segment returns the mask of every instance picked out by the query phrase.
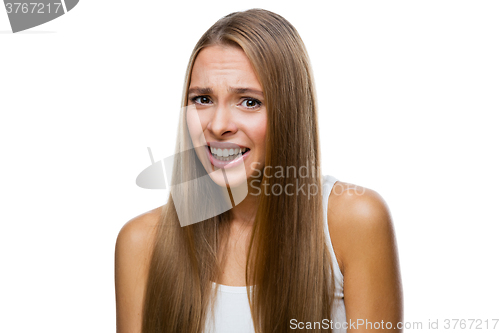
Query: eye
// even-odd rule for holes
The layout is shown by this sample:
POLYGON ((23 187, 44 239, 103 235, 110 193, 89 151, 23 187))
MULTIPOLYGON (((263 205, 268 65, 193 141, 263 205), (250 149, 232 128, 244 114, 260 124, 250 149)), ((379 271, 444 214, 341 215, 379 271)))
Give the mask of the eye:
POLYGON ((241 104, 246 108, 251 110, 258 109, 262 104, 263 103, 258 100, 253 98, 245 98, 241 104))
POLYGON ((209 104, 211 102, 209 97, 207 96, 196 96, 190 99, 193 103, 194 103, 202 105, 209 104))

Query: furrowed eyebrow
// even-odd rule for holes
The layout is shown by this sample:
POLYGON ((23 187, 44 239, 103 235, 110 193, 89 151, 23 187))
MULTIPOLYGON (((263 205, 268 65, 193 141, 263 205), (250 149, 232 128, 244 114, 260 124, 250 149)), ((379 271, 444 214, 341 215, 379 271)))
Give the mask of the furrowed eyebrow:
MULTIPOLYGON (((253 93, 261 96, 264 97, 262 92, 258 90, 249 88, 241 88, 229 87, 227 91, 238 94, 253 93)), ((204 94, 208 95, 213 94, 213 90, 211 88, 207 88, 193 87, 188 90, 188 94, 197 94, 204 95, 204 94)))
POLYGON ((210 88, 205 88, 193 87, 188 90, 188 94, 201 94, 199 95, 206 94, 213 94, 213 90, 210 88))
POLYGON ((239 94, 252 93, 257 94, 263 97, 264 97, 262 92, 258 90, 249 88, 238 88, 230 87, 229 90, 231 92, 239 94))

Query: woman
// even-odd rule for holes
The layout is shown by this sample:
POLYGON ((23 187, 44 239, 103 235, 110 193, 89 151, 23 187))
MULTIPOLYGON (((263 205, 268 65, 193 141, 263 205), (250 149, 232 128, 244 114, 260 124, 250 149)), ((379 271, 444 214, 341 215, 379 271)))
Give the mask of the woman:
POLYGON ((332 176, 321 177, 316 102, 311 68, 305 47, 293 26, 281 16, 265 10, 254 9, 228 15, 217 22, 203 35, 194 49, 187 69, 176 151, 170 183, 171 194, 166 205, 132 219, 121 230, 116 243, 115 268, 118 332, 286 332, 304 329, 308 331, 385 331, 398 332, 397 324, 402 321, 402 293, 396 245, 390 214, 382 198, 374 191, 338 181, 332 176))

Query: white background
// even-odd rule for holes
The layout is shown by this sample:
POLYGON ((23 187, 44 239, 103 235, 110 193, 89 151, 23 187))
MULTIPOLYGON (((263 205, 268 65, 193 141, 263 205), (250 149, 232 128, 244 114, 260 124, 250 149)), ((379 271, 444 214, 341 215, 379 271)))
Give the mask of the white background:
POLYGON ((150 163, 147 147, 151 147, 156 161, 173 153, 184 73, 190 53, 199 37, 219 18, 231 12, 257 7, 274 11, 288 19, 299 31, 308 49, 313 66, 319 103, 323 171, 341 180, 376 190, 388 202, 397 234, 404 291, 405 321, 421 321, 426 328, 429 320, 438 320, 441 328, 445 319, 500 319, 499 224, 499 189, 500 33, 500 3, 496 1, 344 1, 326 5, 319 2, 261 1, 241 2, 191 1, 173 6, 174 1, 82 1, 66 15, 28 31, 12 34, 6 12, 0 8, 0 140, 1 144, 0 203, 0 332, 111 332, 115 330, 114 247, 119 230, 129 219, 165 203, 167 191, 142 189, 135 185, 136 176, 150 163))

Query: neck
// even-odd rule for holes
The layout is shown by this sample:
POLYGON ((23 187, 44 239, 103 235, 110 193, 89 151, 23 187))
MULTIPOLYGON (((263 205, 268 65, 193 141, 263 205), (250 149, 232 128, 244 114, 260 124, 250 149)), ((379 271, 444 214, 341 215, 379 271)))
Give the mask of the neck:
MULTIPOLYGON (((247 185, 248 193, 242 201, 238 203, 232 209, 233 219, 231 223, 235 226, 243 226, 243 225, 251 227, 254 222, 258 206, 259 198, 257 190, 248 183, 243 186, 247 185)), ((235 195, 234 193, 238 193, 238 188, 231 191, 234 199, 235 195)))

